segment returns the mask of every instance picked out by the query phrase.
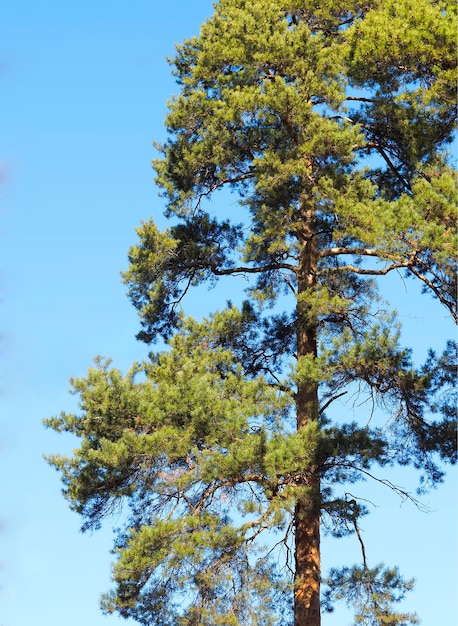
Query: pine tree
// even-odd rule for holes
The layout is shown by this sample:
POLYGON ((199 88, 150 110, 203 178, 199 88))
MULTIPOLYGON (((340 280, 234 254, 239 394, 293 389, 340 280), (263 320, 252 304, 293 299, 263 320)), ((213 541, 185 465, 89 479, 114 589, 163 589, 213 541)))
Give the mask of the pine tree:
POLYGON ((376 466, 411 465, 419 470, 423 488, 443 480, 443 462, 456 462, 456 431, 453 396, 455 347, 450 341, 442 355, 431 351, 425 364, 415 369, 409 348, 402 347, 397 319, 378 295, 378 283, 395 270, 415 279, 456 318, 456 180, 446 152, 455 128, 456 6, 449 1, 414 0, 220 0, 198 36, 179 46, 172 62, 181 93, 170 103, 166 124, 170 136, 154 165, 166 201, 170 228, 161 232, 152 219, 138 229, 139 243, 131 248, 125 280, 143 326, 138 338, 151 344, 162 338, 167 344, 124 376, 101 359, 85 378, 71 381, 80 399, 81 415, 66 414, 47 420, 49 427, 78 435, 82 444, 72 457, 50 456, 49 461, 62 473, 65 494, 72 508, 84 517, 84 528, 95 528, 120 504, 129 503, 125 528, 117 534, 114 590, 104 598, 103 607, 146 625, 241 624, 320 626, 320 611, 342 598, 355 607, 355 624, 396 626, 416 622, 416 616, 397 612, 395 606, 412 585, 394 568, 367 565, 359 520, 368 512, 363 500, 348 493, 348 485, 375 476, 376 466), (246 288, 246 298, 239 308, 229 302, 199 321, 183 315, 189 290, 236 276, 246 288), (323 523, 337 536, 354 533, 362 543, 363 565, 331 570, 321 600, 320 529, 323 523), (331 419, 326 414, 337 397, 358 390, 387 415, 379 424, 331 419), (239 208, 228 202, 223 188, 238 194, 239 208))

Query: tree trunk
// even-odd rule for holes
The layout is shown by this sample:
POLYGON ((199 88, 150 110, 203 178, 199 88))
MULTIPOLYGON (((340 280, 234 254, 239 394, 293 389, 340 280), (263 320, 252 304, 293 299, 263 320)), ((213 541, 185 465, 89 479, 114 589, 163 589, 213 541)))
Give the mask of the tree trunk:
POLYGON ((314 506, 307 502, 301 501, 296 504, 295 515, 295 561, 296 565, 295 576, 294 605, 294 626, 320 626, 321 621, 320 614, 320 517, 314 506))
MULTIPOLYGON (((312 460, 311 465, 305 469, 301 478, 303 485, 311 490, 306 498, 299 499, 295 508, 295 581, 294 596, 294 626, 320 626, 320 582, 321 578, 320 557, 320 477, 317 469, 312 460)), ((304 229, 302 233, 298 277, 298 291, 299 297, 298 308, 297 353, 299 359, 308 355, 317 356, 316 322, 306 309, 299 296, 308 290, 316 288, 316 254, 312 211, 304 211, 304 229)), ((313 381, 299 382, 296 396, 297 430, 303 428, 312 421, 318 420, 318 385, 313 381)))

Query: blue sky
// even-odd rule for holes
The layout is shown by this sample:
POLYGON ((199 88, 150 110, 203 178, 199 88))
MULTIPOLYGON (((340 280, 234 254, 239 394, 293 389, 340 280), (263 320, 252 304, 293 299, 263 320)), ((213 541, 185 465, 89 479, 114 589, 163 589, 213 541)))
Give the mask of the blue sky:
MULTIPOLYGON (((154 185, 150 163, 155 154, 151 142, 165 138, 163 123, 168 98, 177 90, 164 57, 173 54, 173 44, 198 32, 199 25, 211 11, 210 0, 155 2, 145 0, 80 2, 18 0, 2 4, 0 31, 0 91, 3 110, 0 122, 1 317, 0 520, 0 626, 92 626, 128 623, 120 618, 103 616, 97 607, 100 594, 109 588, 113 520, 100 532, 83 535, 79 532, 80 520, 61 497, 59 477, 42 459, 43 453, 70 452, 75 442, 44 429, 41 419, 76 408, 76 399, 68 394, 68 378, 84 375, 95 354, 111 356, 116 366, 124 370, 147 354, 147 347, 133 339, 139 327, 135 311, 125 296, 119 273, 126 265, 126 252, 135 239, 134 227, 153 214, 160 223, 163 204, 154 185)), ((370 496, 380 504, 364 525, 369 560, 398 564, 407 577, 416 576, 418 586, 404 606, 419 613, 425 626, 453 626, 456 622, 456 520, 456 472, 451 470, 447 483, 424 498, 431 511, 427 515, 370 486, 370 496)), ((428 297, 420 298, 413 284, 391 279, 386 290, 405 323, 405 338, 414 348, 416 357, 422 360, 429 344, 440 349, 455 330, 444 311, 428 297)), ((323 540, 324 567, 360 559, 356 540, 336 542, 323 540)), ((323 626, 349 625, 349 615, 339 608, 333 616, 323 617, 323 626)), ((399 484, 413 485, 411 474, 390 476, 399 484)), ((217 308, 215 292, 209 292, 204 310, 217 308)), ((203 303, 190 300, 190 307, 197 311, 203 303)))

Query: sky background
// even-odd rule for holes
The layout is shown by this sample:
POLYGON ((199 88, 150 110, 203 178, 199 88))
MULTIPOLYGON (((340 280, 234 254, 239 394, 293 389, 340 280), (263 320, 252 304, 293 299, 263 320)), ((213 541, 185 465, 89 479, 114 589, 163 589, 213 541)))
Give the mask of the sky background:
MULTIPOLYGON (((113 518, 102 531, 81 535, 79 517, 70 511, 60 492, 59 476, 42 458, 43 453, 70 453, 76 441, 43 428, 43 418, 76 409, 76 399, 68 394, 68 378, 84 375, 96 354, 113 357, 114 365, 125 371, 133 361, 144 358, 149 349, 134 338, 140 326, 119 274, 127 265, 127 249, 136 241, 135 227, 152 214, 161 225, 164 205, 154 186, 151 159, 156 155, 151 142, 163 140, 166 102, 177 89, 165 57, 173 54, 175 43, 198 33, 199 25, 212 11, 210 0, 156 2, 147 0, 85 2, 48 0, 0 1, 0 96, 3 111, 0 120, 1 319, 0 505, 0 626, 99 626, 131 623, 114 616, 104 617, 98 608, 99 595, 109 588, 113 518)), ((431 511, 425 514, 370 485, 370 497, 380 505, 363 524, 369 563, 398 564, 405 576, 417 578, 416 588, 403 606, 420 614, 424 626, 454 626, 456 622, 457 499, 456 473, 452 468, 446 483, 423 499, 431 511)), ((405 339, 414 349, 415 359, 423 360, 429 345, 441 350, 447 338, 455 335, 451 321, 436 301, 420 296, 413 283, 390 278, 384 287, 405 325, 405 339)), ((338 541, 323 539, 324 568, 361 560, 356 539, 338 541)), ((189 311, 197 315, 224 304, 217 291, 189 300, 189 311)), ((323 626, 344 626, 352 622, 347 612, 339 607, 333 615, 323 617, 323 626)), ((402 486, 414 487, 412 473, 397 472, 389 477, 402 486)))

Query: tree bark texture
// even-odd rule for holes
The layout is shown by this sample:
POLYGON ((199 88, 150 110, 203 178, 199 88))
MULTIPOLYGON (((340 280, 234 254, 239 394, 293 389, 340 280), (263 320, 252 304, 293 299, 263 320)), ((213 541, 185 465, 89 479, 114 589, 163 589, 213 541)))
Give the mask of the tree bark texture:
MULTIPOLYGON (((301 477, 301 483, 309 489, 309 495, 298 500, 295 509, 295 577, 294 600, 294 626, 320 626, 320 581, 321 577, 320 558, 320 477, 317 469, 313 462, 305 469, 301 477)), ((304 304, 300 299, 300 294, 316 286, 316 252, 313 228, 313 211, 303 210, 304 228, 300 236, 300 255, 298 273, 298 291, 299 295, 298 310, 297 350, 298 358, 317 355, 316 322, 305 309, 304 304)), ((306 427, 310 422, 318 419, 318 385, 314 382, 304 381, 299 383, 296 396, 297 418, 297 430, 306 427)))

